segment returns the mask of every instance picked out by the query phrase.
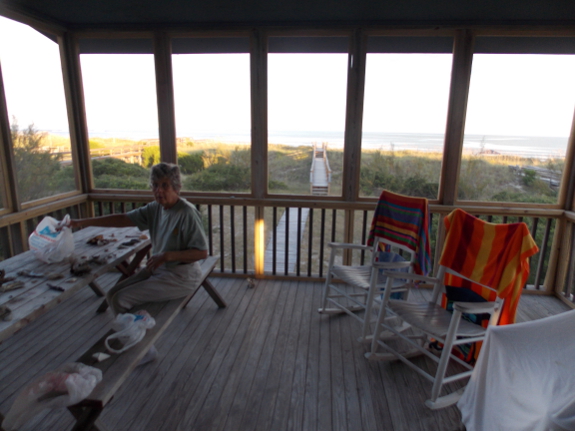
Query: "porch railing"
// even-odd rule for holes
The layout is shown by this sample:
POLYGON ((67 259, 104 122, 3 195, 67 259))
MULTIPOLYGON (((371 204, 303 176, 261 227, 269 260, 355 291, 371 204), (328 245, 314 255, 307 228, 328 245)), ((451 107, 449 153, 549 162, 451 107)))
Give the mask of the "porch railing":
MULTIPOLYGON (((245 199, 238 204, 228 202, 235 199, 217 199, 192 197, 190 201, 195 202, 202 214, 209 245, 209 254, 221 256, 217 271, 223 276, 254 276, 256 266, 256 248, 263 248, 258 255, 265 260, 263 273, 258 277, 281 277, 309 279, 320 279, 325 277, 329 258, 328 242, 353 242, 365 245, 369 233, 374 204, 367 202, 351 204, 332 201, 270 201, 270 205, 263 205, 263 211, 255 211, 262 202, 245 199), (254 227, 257 213, 263 214, 264 237, 263 244, 255 244, 254 227)), ((513 210, 488 207, 464 208, 486 221, 509 223, 517 221, 525 221, 541 251, 531 259, 530 277, 526 287, 531 290, 546 291, 558 283, 552 276, 548 283, 544 283, 550 267, 554 234, 563 213, 558 210, 513 210)), ((18 248, 27 249, 27 238, 45 214, 61 219, 67 212, 73 217, 83 217, 92 212, 95 216, 113 213, 122 213, 143 205, 149 200, 150 196, 125 197, 101 196, 58 208, 53 206, 44 213, 35 212, 28 218, 25 213, 15 223, 13 215, 10 223, 1 224, 4 217, 0 217, 0 244, 2 256, 6 258, 19 252, 18 248)), ((434 262, 439 258, 442 230, 438 222, 454 208, 435 205, 430 207, 432 216, 430 237, 434 262)), ((565 277, 563 296, 572 300, 575 287, 575 274, 567 269, 575 267, 575 253, 570 253, 570 263, 559 277, 565 277)), ((351 264, 363 264, 367 257, 364 252, 354 252, 338 258, 351 264)), ((569 245, 575 243, 575 229, 569 228, 569 245)), ((566 222, 568 227, 575 223, 575 215, 572 221, 566 222)))
MULTIPOLYGON (((351 242, 366 244, 374 211, 370 209, 342 209, 327 207, 321 208, 317 202, 306 206, 304 202, 289 206, 265 206, 264 211, 264 276, 319 279, 324 277, 328 266, 329 250, 327 246, 329 242, 351 242)), ((196 203, 202 213, 205 229, 208 239, 210 255, 220 255, 218 270, 221 274, 240 275, 253 275, 255 271, 255 246, 254 239, 255 205, 229 205, 205 203, 198 203, 199 199, 190 199, 196 203)), ((549 267, 551 244, 557 221, 557 215, 542 216, 540 211, 534 215, 511 215, 498 213, 496 209, 490 214, 488 208, 482 208, 483 213, 474 214, 487 221, 498 223, 526 222, 540 250, 530 261, 530 276, 526 288, 541 290, 549 267)), ((437 246, 441 247, 439 223, 452 208, 431 206, 431 245, 434 261, 439 258, 437 246)), ((94 201, 96 215, 126 211, 144 204, 140 202, 110 202, 94 201)), ((365 252, 356 251, 340 258, 350 264, 364 264, 366 259, 365 252)), ((364 207, 373 205, 361 203, 364 207)))

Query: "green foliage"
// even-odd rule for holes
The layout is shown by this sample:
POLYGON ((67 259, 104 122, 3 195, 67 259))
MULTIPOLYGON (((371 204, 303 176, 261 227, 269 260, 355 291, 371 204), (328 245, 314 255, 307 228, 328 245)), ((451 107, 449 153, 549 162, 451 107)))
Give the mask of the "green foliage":
POLYGON ((161 159, 160 150, 160 146, 148 146, 143 149, 142 156, 143 162, 143 166, 149 168, 156 164, 160 163, 161 159))
POLYGON ((360 173, 360 190, 362 195, 377 196, 385 189, 398 193, 414 196, 419 196, 437 200, 440 160, 413 155, 402 155, 398 157, 395 152, 385 153, 381 151, 365 152, 360 173))
POLYGON ((307 190, 309 193, 310 181, 310 171, 313 153, 313 148, 309 146, 303 146, 295 147, 276 145, 270 145, 268 152, 269 173, 270 181, 279 182, 289 185, 289 189, 293 194, 297 190, 307 190))
POLYGON ((533 186, 538 176, 536 171, 531 169, 524 169, 523 172, 523 176, 522 181, 524 185, 529 186, 533 186))
POLYGON ((29 201, 75 189, 73 170, 66 170, 61 173, 61 156, 42 149, 45 134, 38 132, 32 123, 27 129, 20 131, 16 120, 12 119, 11 134, 15 166, 17 174, 19 194, 22 202, 29 201))
POLYGON ((149 170, 137 164, 125 162, 119 159, 110 158, 98 159, 92 160, 92 169, 94 177, 94 183, 96 188, 131 189, 140 190, 149 188, 149 170))
POLYGON ((268 183, 268 189, 271 191, 288 190, 288 185, 283 182, 270 179, 268 183))
POLYGON ((135 177, 127 177, 105 174, 94 178, 95 187, 98 188, 123 189, 142 190, 149 188, 149 181, 146 177, 145 179, 135 177))
POLYGON ((249 168, 230 164, 220 163, 211 166, 187 178, 184 182, 184 190, 215 191, 249 191, 251 182, 250 173, 249 168))
POLYGON ((458 193, 458 198, 462 200, 491 200, 492 196, 496 195, 504 191, 518 191, 515 187, 516 181, 515 175, 509 166, 492 163, 484 158, 480 157, 463 158, 460 171, 458 193))
POLYGON ((554 204, 558 201, 556 195, 541 195, 522 192, 505 190, 493 195, 491 201, 508 202, 538 203, 550 204, 554 204))
POLYGON ((185 174, 192 174, 200 171, 204 169, 203 153, 195 153, 191 154, 184 154, 178 157, 178 164, 182 173, 185 174))
POLYGON ((92 161, 92 169, 94 177, 99 177, 103 175, 108 175, 124 177, 134 177, 148 179, 149 175, 149 170, 135 163, 128 163, 116 158, 107 158, 103 159, 96 159, 92 161))

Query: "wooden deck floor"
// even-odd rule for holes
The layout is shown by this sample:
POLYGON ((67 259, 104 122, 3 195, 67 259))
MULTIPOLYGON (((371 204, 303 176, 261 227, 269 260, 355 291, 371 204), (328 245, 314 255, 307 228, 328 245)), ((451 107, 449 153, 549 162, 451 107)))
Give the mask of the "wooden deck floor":
MULTIPOLYGON (((157 361, 137 367, 100 418, 112 431, 163 430, 169 431, 198 430, 272 430, 276 431, 291 430, 350 430, 445 431, 463 429, 457 407, 437 411, 430 411, 423 404, 431 385, 401 363, 372 363, 362 357, 367 348, 356 341, 360 325, 348 316, 323 316, 316 311, 320 302, 321 284, 308 282, 258 281, 256 288, 249 288, 244 279, 212 278, 213 282, 230 306, 220 310, 202 290, 178 316, 157 345, 160 355, 157 361)), ((112 319, 110 314, 96 315, 95 311, 101 300, 87 288, 0 344, 0 412, 6 414, 20 388, 35 377, 77 357, 107 331, 112 319)), ((547 297, 523 296, 520 306, 519 320, 529 320, 555 314, 567 309, 559 300, 547 297)), ((66 410, 46 411, 32 419, 21 431, 67 430, 73 426, 72 417, 66 410)))

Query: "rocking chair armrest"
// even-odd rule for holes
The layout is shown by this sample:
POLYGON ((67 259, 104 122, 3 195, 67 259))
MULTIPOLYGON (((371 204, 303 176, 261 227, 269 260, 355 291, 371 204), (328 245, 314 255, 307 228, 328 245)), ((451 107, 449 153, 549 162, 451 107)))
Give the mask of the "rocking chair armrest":
POLYGON ((437 283, 441 280, 437 278, 411 273, 397 272, 388 271, 384 271, 384 275, 389 278, 396 278, 407 279, 416 281, 420 281, 432 284, 437 283))
POLYGON ((371 246, 363 245, 359 244, 343 243, 331 242, 327 244, 327 246, 333 248, 345 248, 349 249, 366 250, 370 251, 374 248, 371 246))
POLYGON ((490 314, 494 312, 497 302, 454 302, 453 305, 454 309, 459 311, 463 313, 475 314, 484 313, 488 313, 490 314))
POLYGON ((372 263, 372 267, 376 268, 391 269, 398 269, 409 268, 412 264, 411 262, 407 261, 401 261, 399 262, 374 262, 372 263))

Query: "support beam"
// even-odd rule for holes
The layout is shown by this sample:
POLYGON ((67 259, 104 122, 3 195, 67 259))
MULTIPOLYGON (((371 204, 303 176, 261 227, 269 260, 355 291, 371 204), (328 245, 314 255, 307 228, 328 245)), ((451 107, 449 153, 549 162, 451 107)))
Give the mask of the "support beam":
POLYGON ((342 191, 344 200, 349 201, 356 201, 359 194, 359 185, 360 171, 362 126, 364 95, 367 42, 367 38, 359 28, 354 32, 350 38, 350 46, 348 60, 348 72, 346 106, 346 117, 344 141, 343 178, 342 191))
MULTIPOLYGON (((254 30, 250 37, 251 121, 251 192, 253 197, 257 199, 264 199, 268 193, 268 146, 267 85, 267 36, 262 30, 254 30)), ((256 206, 254 217, 254 263, 255 277, 260 278, 264 275, 265 247, 264 206, 256 206)))
POLYGON ((4 83, 2 75, 1 64, 0 65, 0 140, 1 148, 0 157, 2 173, 3 198, 2 207, 6 208, 10 208, 14 211, 21 211, 21 203, 19 197, 17 177, 14 161, 13 150, 13 144, 12 140, 4 87, 4 83))
POLYGON ((559 207, 572 212, 575 208, 575 113, 572 122, 565 160, 565 164, 561 181, 561 187, 559 193, 559 207))
POLYGON ((438 199, 440 203, 446 205, 454 205, 457 199, 458 180, 460 168, 469 88, 473 56, 474 36, 470 30, 458 30, 454 40, 452 72, 444 147, 444 151, 438 199))
POLYGON ((267 99, 268 95, 267 86, 267 57, 268 43, 267 36, 262 30, 254 30, 251 35, 250 40, 251 117, 251 187, 252 195, 256 198, 264 198, 268 192, 268 112, 267 99))
POLYGON ((174 96, 172 70, 171 47, 171 38, 164 32, 156 32, 154 35, 154 52, 156 83, 160 147, 161 161, 171 163, 177 163, 176 134, 175 117, 174 96))
POLYGON ((83 193, 88 193, 94 188, 91 165, 88 133, 82 77, 78 45, 76 37, 70 32, 66 32, 59 38, 60 54, 62 66, 64 86, 70 134, 72 158, 75 169, 76 177, 76 187, 80 189, 83 193))

